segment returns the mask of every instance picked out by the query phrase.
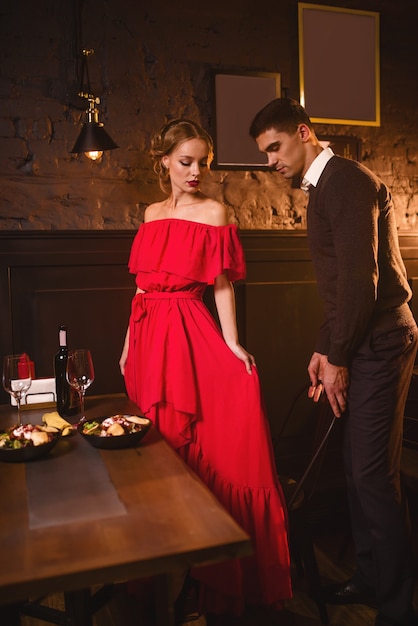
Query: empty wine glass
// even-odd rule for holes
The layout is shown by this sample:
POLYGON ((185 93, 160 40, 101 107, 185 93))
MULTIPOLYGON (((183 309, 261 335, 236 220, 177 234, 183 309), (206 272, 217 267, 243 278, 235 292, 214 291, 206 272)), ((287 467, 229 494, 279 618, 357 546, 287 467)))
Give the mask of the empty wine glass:
POLYGON ((18 417, 17 426, 21 426, 21 402, 31 385, 32 381, 31 374, 31 367, 30 360, 27 354, 16 354, 14 355, 8 355, 4 357, 3 370, 3 387, 9 394, 15 398, 17 406, 17 411, 18 417))
POLYGON ((70 385, 77 390, 80 400, 80 405, 81 421, 85 421, 84 405, 84 401, 86 389, 91 385, 94 380, 94 368, 90 350, 86 349, 78 349, 69 351, 68 356, 66 374, 67 380, 70 385))

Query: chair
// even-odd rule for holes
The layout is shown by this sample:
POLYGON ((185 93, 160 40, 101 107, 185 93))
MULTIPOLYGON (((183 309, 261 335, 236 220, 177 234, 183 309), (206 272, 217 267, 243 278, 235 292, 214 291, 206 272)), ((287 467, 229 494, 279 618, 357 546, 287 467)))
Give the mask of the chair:
MULTIPOLYGON (((305 385, 295 397, 277 435, 273 441, 277 462, 279 477, 288 508, 290 554, 299 578, 305 574, 308 581, 310 594, 317 606, 322 624, 329 624, 327 608, 323 593, 314 547, 313 535, 319 519, 324 516, 323 503, 319 506, 314 500, 314 495, 319 493, 318 485, 330 436, 336 421, 327 399, 323 396, 318 403, 314 403, 309 399, 302 402, 307 396, 308 385, 305 385), (302 423, 302 431, 284 437, 285 430, 294 430, 299 412, 299 423, 302 423), (291 450, 284 459, 280 451, 280 444, 283 444, 283 450, 291 450), (290 424, 290 417, 294 418, 290 424), (293 441, 294 445, 288 444, 293 441)), ((322 493, 322 501, 326 498, 329 503, 329 494, 322 493)))
MULTIPOLYGON (((40 598, 22 603, 17 608, 18 613, 55 624, 65 626, 93 626, 93 614, 100 609, 111 598, 113 590, 113 585, 109 584, 101 587, 93 593, 88 589, 64 593, 64 609, 59 609, 51 607, 41 603, 45 598, 40 598)), ((14 626, 15 622, 10 621, 10 626, 14 626)))

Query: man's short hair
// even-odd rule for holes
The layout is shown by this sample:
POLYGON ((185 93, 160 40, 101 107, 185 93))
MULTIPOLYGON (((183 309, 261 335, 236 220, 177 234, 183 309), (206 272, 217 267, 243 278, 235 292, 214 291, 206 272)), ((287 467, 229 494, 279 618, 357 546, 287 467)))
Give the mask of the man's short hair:
POLYGON ((311 129, 313 128, 311 121, 304 108, 295 100, 287 98, 277 98, 269 103, 257 113, 252 122, 249 131, 250 135, 253 139, 257 139, 261 134, 270 129, 274 129, 279 132, 286 132, 290 134, 294 134, 300 124, 305 124, 311 129))

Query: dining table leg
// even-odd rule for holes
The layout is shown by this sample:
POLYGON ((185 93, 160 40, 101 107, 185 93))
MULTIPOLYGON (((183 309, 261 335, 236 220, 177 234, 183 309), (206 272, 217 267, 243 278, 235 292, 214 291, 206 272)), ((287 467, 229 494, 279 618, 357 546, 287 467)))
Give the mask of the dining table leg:
POLYGON ((80 590, 64 593, 65 613, 68 625, 71 626, 93 626, 93 617, 91 607, 91 593, 89 588, 80 590))
POLYGON ((8 605, 0 607, 0 624, 3 626, 20 626, 20 614, 19 605, 18 604, 14 605, 8 605))
POLYGON ((171 582, 172 578, 170 574, 166 573, 166 574, 157 575, 154 579, 154 589, 156 604, 156 626, 175 626, 175 617, 174 604, 172 599, 171 586, 171 582))

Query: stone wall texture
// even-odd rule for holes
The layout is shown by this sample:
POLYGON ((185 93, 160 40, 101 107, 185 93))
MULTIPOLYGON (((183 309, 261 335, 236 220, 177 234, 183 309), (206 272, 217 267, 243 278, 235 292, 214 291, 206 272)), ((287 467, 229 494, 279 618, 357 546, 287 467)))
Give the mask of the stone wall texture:
MULTIPOLYGON (((212 70, 279 72, 284 95, 299 99, 297 0, 211 0, 207 3, 174 0, 5 0, 0 9, 0 230, 68 230, 136 229, 141 222, 146 205, 162 197, 148 154, 150 137, 165 121, 178 117, 194 118, 212 133, 214 128, 212 70), (82 124, 84 103, 78 96, 80 76, 80 55, 82 47, 95 49, 88 63, 92 92, 101 98, 100 119, 120 148, 105 153, 99 163, 70 153, 82 124)), ((391 186, 400 231, 418 231, 418 85, 416 66, 418 49, 416 27, 418 11, 416 0, 336 0, 319 4, 380 12, 381 126, 316 125, 318 134, 349 136, 361 141, 361 160, 391 186)), ((272 229, 295 230, 306 228, 306 200, 302 191, 293 188, 275 172, 219 170, 209 172, 203 189, 228 205, 231 220, 242 229, 272 229)))

